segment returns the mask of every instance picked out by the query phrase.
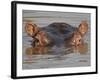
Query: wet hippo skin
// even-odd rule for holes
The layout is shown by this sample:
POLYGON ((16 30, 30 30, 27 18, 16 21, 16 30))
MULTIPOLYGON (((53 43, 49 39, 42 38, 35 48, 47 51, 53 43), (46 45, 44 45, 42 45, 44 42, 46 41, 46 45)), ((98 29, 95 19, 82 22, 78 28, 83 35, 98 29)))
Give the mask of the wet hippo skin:
POLYGON ((34 24, 31 22, 27 22, 25 28, 26 31, 29 36, 33 38, 32 46, 34 47, 41 46, 54 46, 52 45, 60 46, 64 45, 69 46, 77 46, 83 43, 83 39, 82 39, 88 30, 88 25, 86 21, 82 21, 79 25, 78 27, 74 27, 69 24, 61 22, 56 22, 52 23, 45 27, 39 27, 35 24, 34 24))

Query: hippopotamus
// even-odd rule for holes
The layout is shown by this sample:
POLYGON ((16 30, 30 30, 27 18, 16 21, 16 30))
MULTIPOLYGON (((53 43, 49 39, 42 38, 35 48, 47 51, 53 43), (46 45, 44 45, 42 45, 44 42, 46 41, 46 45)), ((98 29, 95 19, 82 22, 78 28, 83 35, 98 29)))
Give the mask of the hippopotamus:
POLYGON ((31 22, 27 22, 25 26, 26 33, 31 37, 33 38, 32 45, 33 47, 42 46, 54 46, 52 45, 60 46, 64 45, 71 46, 77 46, 83 43, 83 38, 86 33, 87 33, 88 29, 88 25, 87 21, 82 21, 79 25, 78 27, 75 27, 67 23, 61 22, 55 22, 43 27, 39 27, 38 25, 31 22))

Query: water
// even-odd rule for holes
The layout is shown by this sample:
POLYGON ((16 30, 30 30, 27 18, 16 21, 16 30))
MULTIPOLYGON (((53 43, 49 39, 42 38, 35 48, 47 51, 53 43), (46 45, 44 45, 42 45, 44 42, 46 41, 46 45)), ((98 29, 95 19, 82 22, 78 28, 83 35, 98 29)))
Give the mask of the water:
POLYGON ((90 66, 90 59, 91 61, 90 52, 90 14, 86 13, 80 13, 58 12, 35 11, 27 10, 23 10, 23 36, 22 34, 23 42, 23 55, 22 57, 23 61, 22 68, 25 69, 32 69, 49 68, 54 68, 71 67, 90 66), (82 20, 87 20, 87 21, 89 25, 89 30, 87 34, 85 35, 84 40, 85 43, 76 48, 77 47, 71 47, 67 48, 63 46, 63 45, 59 47, 55 46, 51 47, 40 47, 34 48, 31 46, 32 38, 27 35, 24 28, 25 28, 25 23, 30 20, 34 23, 38 25, 40 27, 44 27, 54 22, 64 22, 69 24, 75 27, 78 27, 82 20))

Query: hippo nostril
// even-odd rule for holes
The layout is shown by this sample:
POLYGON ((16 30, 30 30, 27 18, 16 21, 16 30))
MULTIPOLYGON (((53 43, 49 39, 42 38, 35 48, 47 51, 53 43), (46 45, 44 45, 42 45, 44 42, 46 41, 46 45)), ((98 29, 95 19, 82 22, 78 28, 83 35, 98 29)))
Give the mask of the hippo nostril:
POLYGON ((73 43, 75 43, 75 40, 73 40, 73 43))

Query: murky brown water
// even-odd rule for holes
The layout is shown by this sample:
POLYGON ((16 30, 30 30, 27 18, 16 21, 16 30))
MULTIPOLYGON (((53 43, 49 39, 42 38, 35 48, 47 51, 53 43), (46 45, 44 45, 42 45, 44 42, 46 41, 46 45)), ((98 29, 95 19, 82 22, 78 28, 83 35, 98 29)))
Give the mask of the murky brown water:
POLYGON ((54 12, 32 11, 24 10, 23 13, 23 37, 22 35, 23 39, 23 61, 22 68, 25 69, 31 69, 48 68, 52 68, 69 67, 73 67, 86 66, 90 66, 90 31, 88 31, 87 35, 84 37, 84 41, 85 43, 77 47, 66 47, 62 46, 58 47, 57 46, 49 47, 37 47, 33 48, 31 45, 32 38, 27 35, 24 29, 25 25, 25 24, 28 20, 32 20, 34 24, 35 23, 40 27, 42 27, 47 26, 47 25, 52 23, 53 22, 63 22, 68 23, 76 27, 80 24, 82 20, 87 20, 87 21, 90 27, 90 14, 82 13, 68 13, 54 12))

